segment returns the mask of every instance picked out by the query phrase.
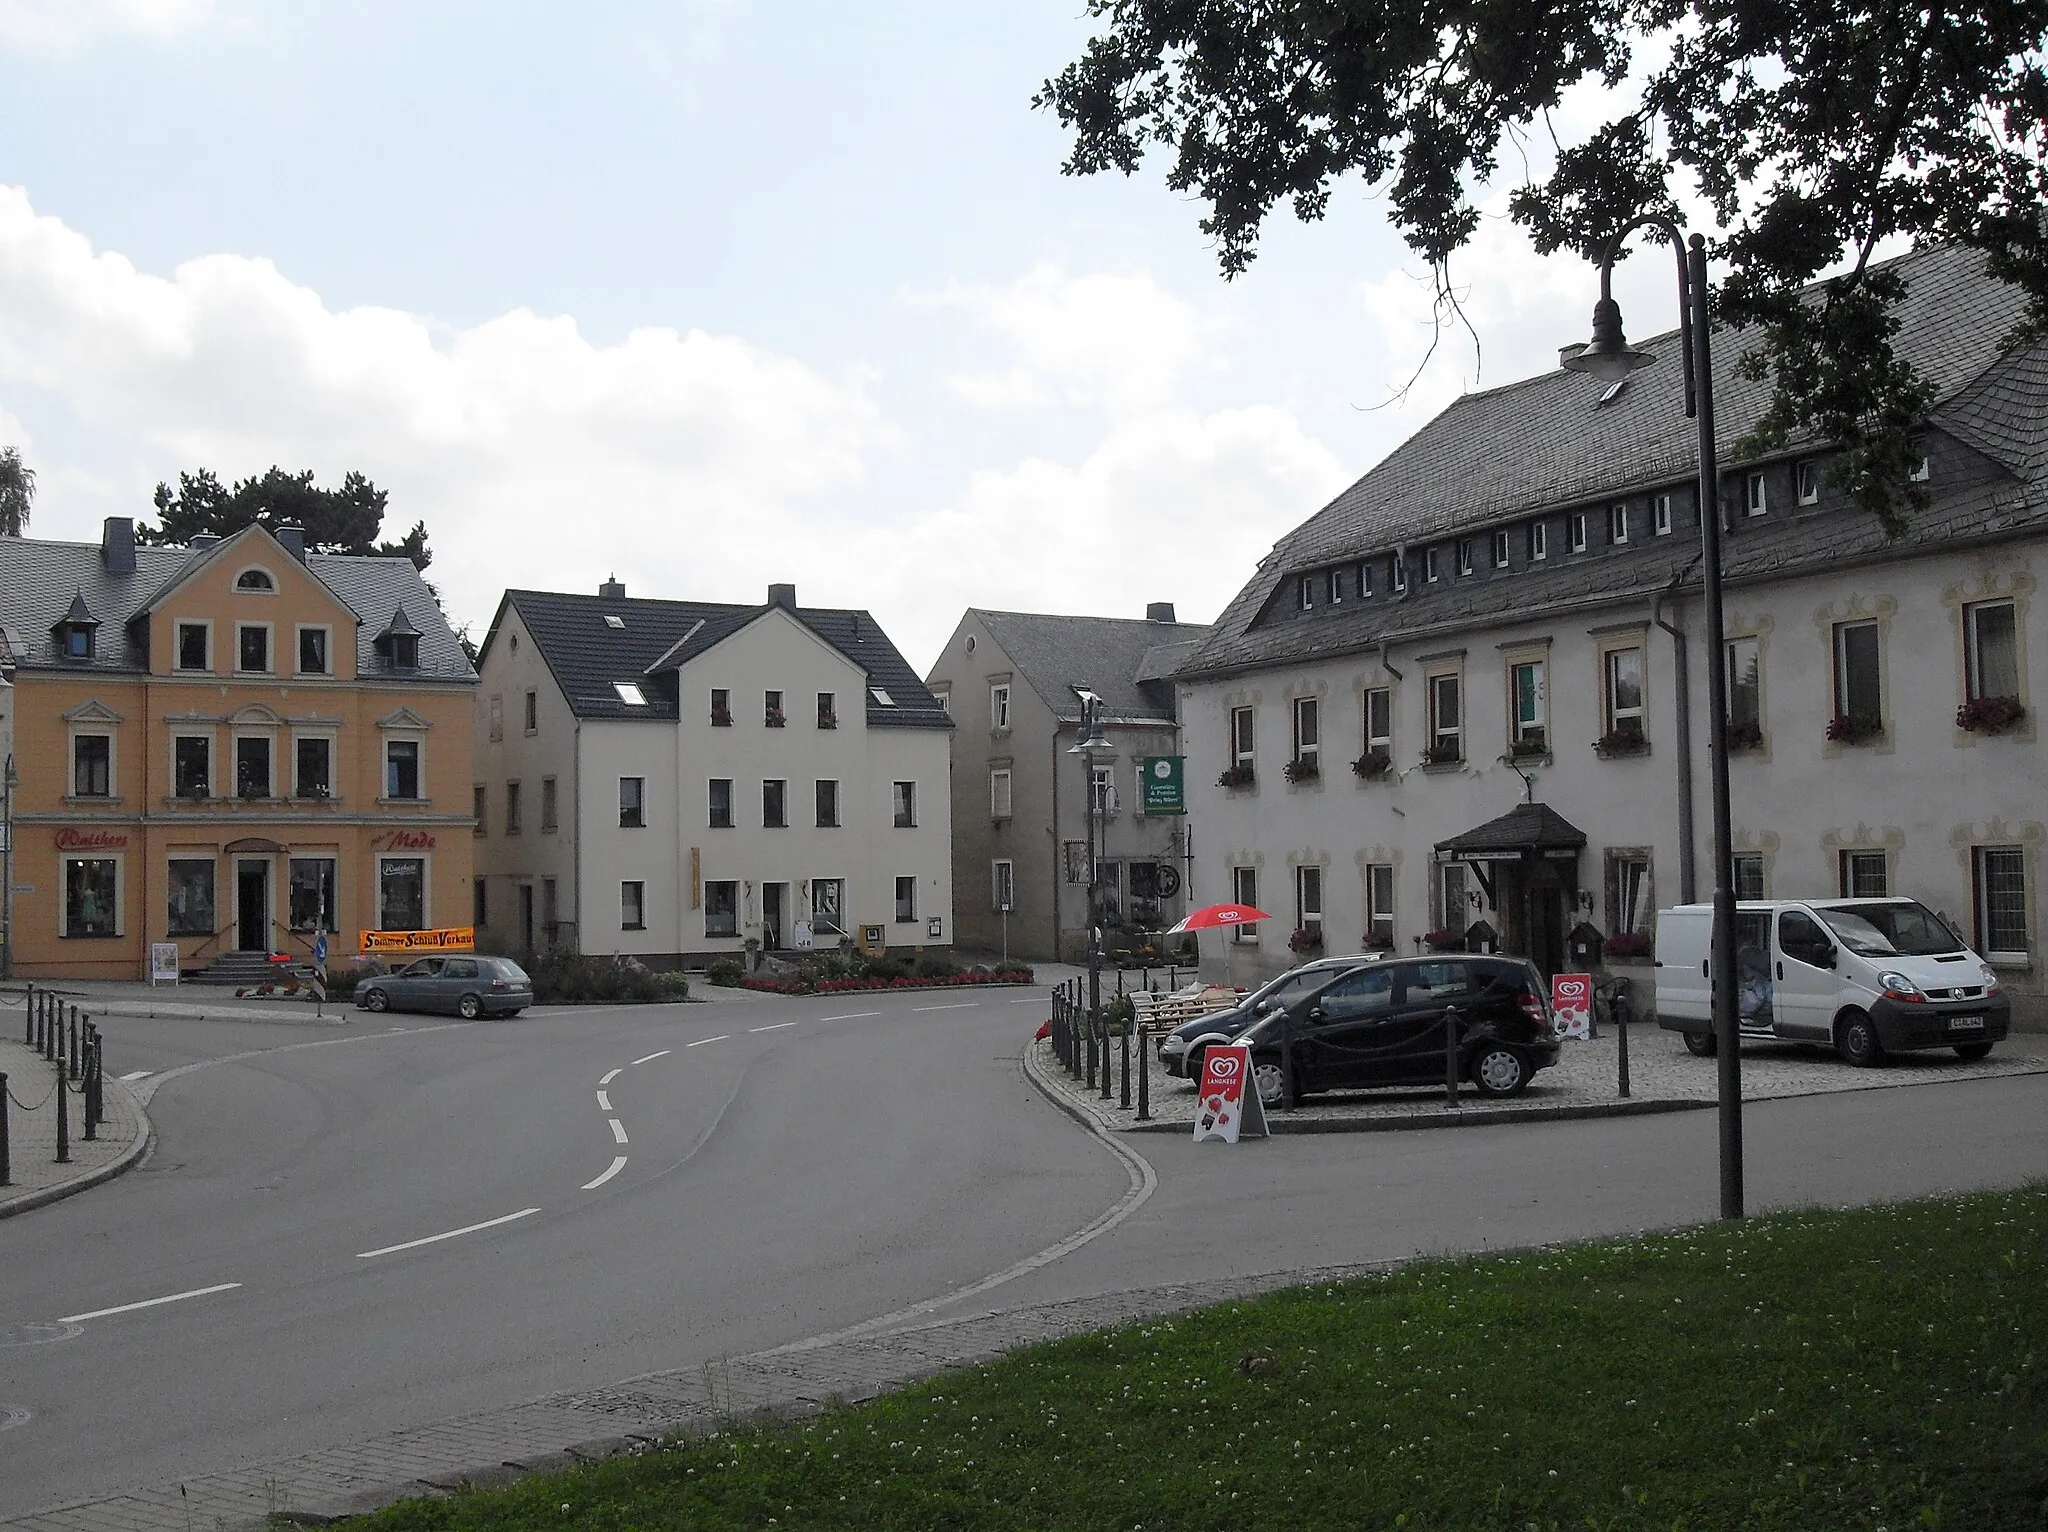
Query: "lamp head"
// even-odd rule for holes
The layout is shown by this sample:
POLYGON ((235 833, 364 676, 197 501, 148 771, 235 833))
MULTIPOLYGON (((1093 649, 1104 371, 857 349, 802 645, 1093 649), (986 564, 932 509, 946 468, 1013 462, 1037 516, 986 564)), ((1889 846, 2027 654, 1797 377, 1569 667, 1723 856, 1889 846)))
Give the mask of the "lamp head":
POLYGON ((1585 347, 1560 358, 1564 369, 1589 375, 1608 383, 1619 382, 1631 373, 1654 362, 1654 355, 1631 348, 1626 341, 1618 303, 1609 296, 1602 296, 1596 304, 1593 319, 1593 339, 1585 347))
POLYGON ((1066 752, 1073 755, 1086 755, 1109 752, 1113 747, 1089 709, 1089 715, 1084 721, 1086 727, 1083 738, 1066 752))

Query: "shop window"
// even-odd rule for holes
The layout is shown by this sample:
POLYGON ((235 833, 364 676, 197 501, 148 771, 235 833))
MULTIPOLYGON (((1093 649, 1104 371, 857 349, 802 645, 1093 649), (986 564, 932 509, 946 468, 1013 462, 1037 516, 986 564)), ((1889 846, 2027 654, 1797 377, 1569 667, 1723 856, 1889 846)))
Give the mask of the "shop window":
POLYGON ((323 931, 331 933, 338 930, 336 889, 337 883, 337 859, 330 857, 292 857, 288 867, 288 908, 291 928, 296 931, 323 931))
POLYGON ((215 885, 216 865, 213 859, 172 858, 168 863, 167 934, 173 936, 211 936, 215 930, 215 885))
POLYGON ((728 880, 715 880, 704 883, 704 905, 705 937, 710 938, 729 938, 737 936, 737 882, 728 880))
POLYGON ((843 920, 844 898, 844 879, 814 878, 811 882, 812 906, 812 922, 814 939, 825 936, 836 937, 846 934, 843 920))
POLYGON ((379 860, 379 929, 389 931, 425 929, 427 925, 425 859, 416 857, 386 857, 379 860))
POLYGON ((112 937, 119 934, 118 905, 119 859, 67 857, 63 859, 65 937, 112 937))

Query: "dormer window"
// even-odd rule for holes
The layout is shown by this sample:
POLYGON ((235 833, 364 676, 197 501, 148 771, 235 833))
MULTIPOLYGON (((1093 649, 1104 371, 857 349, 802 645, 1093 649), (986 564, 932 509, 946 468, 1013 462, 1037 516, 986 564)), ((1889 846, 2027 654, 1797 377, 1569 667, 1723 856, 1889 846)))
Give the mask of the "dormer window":
POLYGON ((1439 550, 1432 547, 1425 550, 1424 559, 1424 569, 1426 582, 1434 583, 1439 580, 1440 572, 1439 550))
POLYGON ((1802 507, 1816 505, 1819 499, 1819 462, 1813 458, 1796 462, 1794 471, 1796 503, 1802 507))
POLYGON ((1370 598, 1373 594, 1372 566, 1369 562, 1360 564, 1358 570, 1358 593, 1361 599, 1370 598))
POLYGON ((375 647, 385 656, 392 669, 413 670, 419 667, 419 633, 401 606, 382 632, 375 639, 375 647))
POLYGON ((1584 511, 1575 511, 1568 517, 1568 526, 1570 550, 1573 554, 1586 552, 1588 546, 1587 527, 1587 519, 1584 511))
POLYGON ((240 591, 274 592, 276 588, 275 581, 267 570, 253 567, 242 571, 236 577, 235 588, 240 591))
POLYGON ((86 605, 81 591, 76 593, 64 616, 51 628, 60 655, 74 659, 91 659, 96 651, 96 632, 99 622, 86 605))
POLYGON ((1303 575, 1298 581, 1298 602, 1301 610, 1310 610, 1314 606, 1313 583, 1313 576, 1303 575))
POLYGON ((1474 559, 1472 541, 1469 537, 1458 541, 1456 546, 1457 572, 1459 576, 1470 576, 1474 571, 1474 559))
POLYGON ((1671 534, 1673 526, 1671 496, 1667 494, 1660 494, 1653 498, 1653 532, 1655 536, 1667 536, 1671 534))
POLYGON ((1529 523, 1527 541, 1527 557, 1532 562, 1544 561, 1547 557, 1547 524, 1541 520, 1529 523))
POLYGON ((1611 505, 1608 514, 1608 525, 1609 543, 1616 545, 1626 544, 1629 540, 1627 506, 1625 502, 1611 505))
POLYGON ((1340 569, 1332 568, 1327 573, 1326 601, 1330 604, 1339 604, 1342 599, 1342 573, 1340 569))
POLYGON ((1924 438, 1914 438, 1912 445, 1916 458, 1915 464, 1908 474, 1912 482, 1927 482, 1931 475, 1931 467, 1924 438))
POLYGON ((1505 528, 1494 532, 1492 536, 1492 554, 1494 567, 1503 569, 1508 567, 1510 562, 1510 534, 1505 528))
POLYGON ((1391 562, 1392 580, 1392 589, 1397 594, 1405 593, 1407 586, 1404 561, 1401 555, 1396 554, 1391 562))

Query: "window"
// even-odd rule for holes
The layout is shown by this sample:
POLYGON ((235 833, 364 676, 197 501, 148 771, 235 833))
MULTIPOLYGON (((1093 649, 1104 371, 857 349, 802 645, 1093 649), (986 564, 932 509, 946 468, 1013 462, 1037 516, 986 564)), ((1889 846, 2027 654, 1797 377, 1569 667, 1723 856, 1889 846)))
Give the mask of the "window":
POLYGON ((177 626, 177 668, 181 671, 206 671, 210 669, 210 626, 202 622, 179 622, 177 626))
POLYGON ((1653 515, 1653 534, 1658 537, 1671 535, 1673 525, 1671 498, 1670 494, 1659 494, 1652 499, 1653 515))
POLYGON ((298 631, 298 671, 302 674, 324 675, 329 672, 329 630, 324 627, 300 627, 298 631))
POLYGON ((1527 531, 1527 556, 1532 563, 1547 559, 1547 524, 1541 521, 1529 523, 1527 531))
POLYGON ((1505 528, 1492 533, 1492 561, 1495 568, 1508 568, 1510 561, 1510 534, 1505 528))
POLYGON ((728 727, 732 724, 729 690, 722 688, 713 688, 710 692, 710 722, 713 726, 728 727))
POLYGON ((236 796, 245 799, 268 798, 272 796, 272 741, 268 736, 258 735, 237 736, 234 746, 235 758, 236 796))
POLYGON ((211 936, 215 930, 215 862, 211 859, 174 859, 168 862, 167 934, 173 936, 211 936))
POLYGON ((72 658, 92 658, 95 646, 95 630, 91 627, 80 625, 66 625, 63 629, 64 654, 72 658))
POLYGON ((1917 456, 1914 466, 1909 472, 1909 478, 1915 482, 1927 482, 1931 475, 1931 467, 1924 440, 1916 439, 1913 444, 1917 456))
POLYGON ((237 627, 238 669, 243 672, 266 673, 270 670, 270 631, 267 625, 243 624, 237 627))
POLYGON ((119 861, 115 858, 87 858, 65 857, 63 861, 64 895, 64 935, 68 937, 113 937, 119 934, 118 903, 119 861))
POLYGON ((1739 637, 1726 641, 1726 685, 1728 736, 1730 744, 1751 745, 1761 742, 1760 643, 1756 637, 1739 637))
POLYGON ((523 693, 523 729, 526 734, 532 735, 538 732, 537 690, 529 689, 523 693))
POLYGON ((1390 864, 1368 864, 1365 869, 1366 899, 1366 946, 1373 948, 1391 948, 1395 938, 1393 898, 1394 882, 1394 867, 1390 864))
POLYGON ((211 739, 206 736, 176 736, 174 740, 174 792, 180 798, 203 799, 211 795, 210 756, 211 739))
POLYGON ((1011 859, 999 859, 992 862, 992 908, 998 912, 1008 912, 1014 908, 1014 868, 1011 859))
POLYGON ((914 923, 916 919, 916 878, 911 876, 898 876, 895 880, 895 922, 900 923, 914 923))
POLYGON ((480 783, 473 786, 473 804, 474 834, 481 836, 487 834, 487 786, 480 783))
POLYGON ((2018 698, 2020 694, 2018 638, 2015 605, 2009 602, 1975 603, 1964 607, 1967 697, 1972 701, 1994 698, 2018 698))
POLYGON ((735 881, 715 880, 704 883, 704 916, 705 934, 706 938, 733 937, 738 934, 737 917, 737 885, 735 881))
POLYGON ((1303 575, 1298 579, 1298 603, 1301 610, 1310 610, 1314 606, 1313 589, 1313 576, 1303 575))
POLYGON ((112 738, 103 734, 79 734, 72 737, 72 797, 109 797, 112 793, 112 738))
POLYGON ((547 941, 551 944, 557 940, 560 927, 558 886, 555 877, 542 878, 542 905, 543 933, 547 941))
POLYGON ((637 682, 613 681, 613 688, 620 702, 629 707, 644 707, 648 705, 644 692, 637 682))
POLYGON ((1639 646, 1607 650, 1604 659, 1606 722, 1606 732, 1611 736, 1626 736, 1639 741, 1644 737, 1643 672, 1643 651, 1639 646))
POLYGON ((1358 567, 1358 593, 1361 598, 1370 598, 1374 592, 1372 573, 1372 564, 1363 561, 1358 567))
POLYGON ((621 930, 645 930, 644 905, 644 880, 621 881, 621 930))
POLYGON ((645 779, 641 777, 620 777, 618 785, 619 824, 623 828, 638 828, 645 826, 645 810, 644 799, 645 779))
POLYGON ((472 925, 480 929, 488 927, 488 914, 487 879, 481 876, 473 877, 472 898, 472 925))
POLYGON ((1574 511, 1568 518, 1569 551, 1575 554, 1586 552, 1588 545, 1587 520, 1584 511, 1574 511))
POLYGON ((1342 573, 1340 569, 1332 568, 1326 572, 1326 599, 1329 604, 1339 604, 1342 600, 1342 573))
POLYGON ((787 827, 786 792, 786 779, 765 779, 763 783, 763 826, 773 828, 787 827))
POLYGON ((1767 499, 1766 476, 1762 470, 1748 472, 1745 478, 1745 495, 1746 511, 1749 516, 1763 516, 1767 510, 1767 499))
POLYGON ((815 822, 818 827, 837 827, 840 823, 839 781, 832 779, 817 779, 815 783, 815 822))
POLYGON ((1317 866, 1301 866, 1296 868, 1296 929, 1320 928, 1323 920, 1322 869, 1317 866))
MULTIPOLYGON (((421 774, 420 769, 421 745, 419 741, 394 739, 386 741, 386 798, 400 800, 416 800, 421 798, 421 774)), ((508 823, 508 831, 514 828, 508 823)))
POLYGON ((1424 570, 1426 582, 1435 583, 1440 579, 1439 554, 1438 549, 1432 547, 1425 550, 1424 555, 1424 570))
MULTIPOLYGON (((1258 893, 1256 867, 1240 866, 1231 869, 1233 903, 1256 910, 1258 893)), ((1231 940, 1241 943, 1255 943, 1257 939, 1257 925, 1248 923, 1233 926, 1231 940)))
POLYGON ((817 727, 821 729, 835 729, 837 725, 836 702, 836 694, 831 692, 821 692, 816 695, 817 709, 816 713, 817 727))
POLYGON ((1011 687, 1007 684, 997 684, 990 687, 990 706, 991 728, 997 730, 1008 730, 1011 726, 1011 687))
POLYGON ((411 633, 393 633, 389 639, 390 664, 396 669, 417 669, 419 661, 419 635, 411 633))
POLYGON ((893 815, 893 826, 900 828, 916 826, 916 784, 911 781, 895 781, 892 787, 893 815))
POLYGON ((326 799, 332 795, 332 740, 323 736, 297 738, 294 745, 295 764, 294 781, 295 796, 304 799, 326 799))
POLYGON ((1097 818, 1106 818, 1118 813, 1119 803, 1114 784, 1114 765, 1095 765, 1090 767, 1090 804, 1097 818))
POLYGON ((1615 848, 1606 853, 1607 894, 1609 902, 1608 927, 1610 934, 1648 933, 1654 923, 1655 907, 1651 861, 1648 851, 1634 848, 1615 848))
POLYGON ((1767 897, 1764 856, 1753 853, 1738 853, 1733 858, 1734 892, 1738 900, 1759 900, 1767 897))
POLYGON ((236 589, 243 591, 275 591, 275 582, 268 572, 259 568, 250 568, 239 573, 235 582, 236 589))
POLYGON ((844 880, 829 878, 813 878, 811 882, 812 918, 814 936, 827 935, 836 936, 845 934, 844 919, 844 880))
POLYGON ((295 857, 290 859, 288 869, 288 910, 291 929, 337 932, 336 878, 338 861, 331 857, 295 857))
POLYGON ((1540 748, 1546 744, 1547 694, 1546 663, 1539 659, 1512 664, 1510 671, 1511 722, 1510 742, 1516 746, 1540 748))
POLYGON ((501 695, 493 695, 489 700, 489 737, 492 742, 503 741, 503 700, 501 695))
POLYGON ((764 693, 764 726, 774 728, 785 727, 784 694, 779 690, 769 690, 764 693))
POLYGON ((520 781, 507 781, 505 792, 505 835, 517 835, 522 833, 523 790, 520 781))
POLYGON ((2026 961, 2030 951, 2026 913, 2024 854, 2021 847, 1982 846, 1975 849, 1974 887, 1976 918, 1976 949, 1988 958, 2012 961, 2026 961))
POLYGON ((990 811, 992 819, 1009 819, 1013 812, 1013 774, 1009 768, 991 768, 989 777, 990 811))
POLYGON ((1817 504, 1819 497, 1820 479, 1818 462, 1814 458, 1797 461, 1794 467, 1795 490, 1797 505, 1810 506, 1817 504))
POLYGON ((870 687, 869 694, 876 705, 885 708, 892 708, 896 706, 893 696, 882 688, 870 687))
POLYGON ((1431 676, 1429 681, 1430 723, 1429 760, 1438 763, 1456 762, 1463 758, 1462 741, 1461 678, 1456 672, 1431 676))
POLYGON ((1456 545, 1456 569, 1459 576, 1470 576, 1474 571, 1474 556, 1472 538, 1459 539, 1456 545))
POLYGON ((1391 559, 1391 588, 1397 594, 1405 593, 1407 586, 1407 578, 1404 557, 1398 553, 1391 559))
POLYGON ((558 827, 558 800, 556 778, 548 775, 541 780, 541 829, 543 833, 555 832, 558 827))
POLYGON ((1294 726, 1294 762, 1313 767, 1318 762, 1319 746, 1319 702, 1315 697, 1296 698, 1293 706, 1294 726))
POLYGON ((729 828, 733 826, 732 803, 732 779, 710 779, 708 783, 708 826, 714 828, 729 828))
POLYGON ((1231 761, 1233 765, 1248 766, 1253 763, 1255 752, 1255 710, 1250 707, 1236 707, 1231 710, 1231 761))
POLYGON ((1835 667, 1835 714, 1873 731, 1882 727, 1879 628, 1874 621, 1836 624, 1834 629, 1835 667))
POLYGON ((1614 545, 1623 545, 1629 541, 1628 524, 1628 509, 1625 502, 1610 505, 1607 517, 1608 541, 1614 545))
POLYGON ((1363 745, 1366 752, 1381 751, 1391 752, 1392 741, 1391 718, 1391 690, 1387 688, 1369 688, 1363 694, 1363 745))
POLYGON ((1841 896, 1847 898, 1864 898, 1885 897, 1889 895, 1887 853, 1881 850, 1845 850, 1839 853, 1839 883, 1841 896))
POLYGON ((379 863, 379 906, 381 931, 427 929, 425 859, 418 857, 383 857, 379 863))
POLYGON ((1439 909, 1442 929, 1463 934, 1471 919, 1470 870, 1464 862, 1450 861, 1438 864, 1439 909))
POLYGON ((623 617, 617 614, 606 613, 603 618, 605 624, 609 629, 623 631, 626 626, 623 617))

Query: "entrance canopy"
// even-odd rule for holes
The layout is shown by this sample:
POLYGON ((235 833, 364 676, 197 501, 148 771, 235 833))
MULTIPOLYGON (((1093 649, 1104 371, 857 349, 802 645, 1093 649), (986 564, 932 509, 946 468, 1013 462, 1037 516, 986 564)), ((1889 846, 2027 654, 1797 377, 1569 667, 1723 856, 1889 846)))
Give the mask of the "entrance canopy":
POLYGON ((1496 864, 1514 864, 1532 871, 1541 880, 1569 888, 1575 885, 1578 856, 1588 842, 1585 834, 1545 803, 1523 803, 1504 815, 1436 844, 1438 859, 1470 862, 1492 901, 1494 897, 1492 872, 1496 864))

